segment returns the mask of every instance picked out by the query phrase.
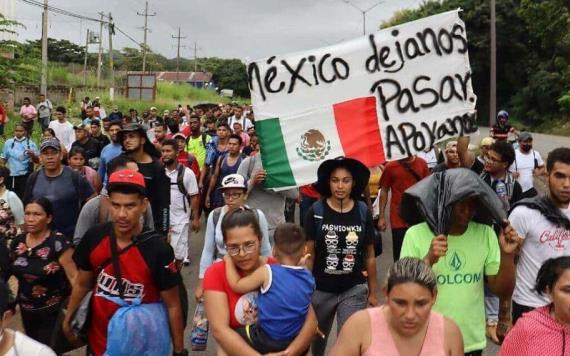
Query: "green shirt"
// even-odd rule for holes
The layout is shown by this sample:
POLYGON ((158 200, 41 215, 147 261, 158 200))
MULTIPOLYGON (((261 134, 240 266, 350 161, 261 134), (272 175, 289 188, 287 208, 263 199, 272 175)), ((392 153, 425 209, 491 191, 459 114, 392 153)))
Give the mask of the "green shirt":
POLYGON ((186 147, 186 152, 193 154, 195 156, 201 170, 203 166, 206 158, 207 149, 204 144, 210 142, 212 138, 210 135, 205 135, 205 139, 203 139, 202 134, 196 138, 193 138, 191 135, 188 139, 186 147))
MULTIPOLYGON (((500 264, 500 251, 497 237, 492 228, 486 225, 471 222, 463 235, 458 236, 448 235, 448 250, 446 256, 441 258, 432 267, 437 279, 438 294, 434 310, 455 321, 458 325, 463 335, 465 353, 486 348, 485 325, 486 327, 484 301, 484 275, 497 275, 500 264)), ((401 252, 401 257, 411 257, 424 258, 428 252, 434 235, 425 222, 409 228, 405 236, 401 252)))

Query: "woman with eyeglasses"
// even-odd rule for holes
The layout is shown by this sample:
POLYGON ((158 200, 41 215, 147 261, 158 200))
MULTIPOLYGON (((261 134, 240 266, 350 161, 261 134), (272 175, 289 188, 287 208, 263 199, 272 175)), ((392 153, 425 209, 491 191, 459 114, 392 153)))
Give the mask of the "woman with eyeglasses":
MULTIPOLYGON (((227 212, 233 209, 245 206, 246 202, 247 185, 243 176, 238 174, 229 174, 222 180, 220 189, 225 203, 225 205, 214 209, 208 216, 203 250, 200 261, 199 278, 198 285, 195 292, 196 301, 200 301, 203 295, 203 291, 202 284, 205 272, 216 260, 221 260, 227 252, 225 246, 222 231, 222 223, 223 218, 227 212)), ((267 221, 263 212, 258 209, 253 210, 253 211, 258 220, 262 237, 260 249, 261 256, 271 256, 271 248, 269 240, 268 227, 267 221)))
POLYGON ((25 331, 28 336, 51 347, 57 353, 61 353, 68 346, 61 332, 61 325, 57 326, 58 318, 77 272, 76 266, 72 259, 72 255, 74 250, 70 240, 61 234, 51 230, 50 225, 53 220, 53 206, 49 200, 43 197, 29 201, 26 205, 24 212, 24 221, 26 233, 17 236, 10 245, 10 262, 9 273, 18 279, 18 291, 17 298, 25 331))
MULTIPOLYGON (((225 262, 221 260, 211 265, 205 274, 203 283, 205 308, 213 335, 216 340, 219 355, 231 354, 248 355, 255 355, 259 354, 241 337, 235 329, 256 323, 257 319, 264 317, 257 313, 257 291, 244 294, 240 294, 233 291, 228 282, 226 274, 225 262)), ((231 261, 242 278, 251 275, 262 265, 279 263, 272 257, 264 257, 260 255, 263 235, 255 213, 250 208, 241 207, 228 211, 222 220, 223 241, 231 261)), ((317 324, 315 312, 310 307, 309 312, 300 332, 284 351, 288 355, 298 355, 307 350, 317 330, 317 324)))

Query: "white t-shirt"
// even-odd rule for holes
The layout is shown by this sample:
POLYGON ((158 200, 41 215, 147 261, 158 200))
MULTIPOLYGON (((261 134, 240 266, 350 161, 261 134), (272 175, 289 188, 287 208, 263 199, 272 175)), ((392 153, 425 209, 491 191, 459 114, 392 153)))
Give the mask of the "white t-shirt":
POLYGON ((49 117, 53 108, 51 101, 47 98, 46 100, 37 104, 37 107, 38 117, 41 118, 49 117))
POLYGON ((70 122, 66 121, 64 123, 60 123, 58 120, 50 121, 49 128, 53 129, 56 135, 56 137, 64 146, 68 151, 70 150, 72 145, 75 140, 75 132, 73 126, 70 122))
POLYGON ((429 169, 432 169, 438 164, 435 149, 436 148, 432 148, 429 152, 421 151, 417 152, 417 156, 425 160, 429 169))
MULTIPOLYGON (((511 224, 521 238, 524 239, 519 261, 516 267, 516 283, 513 295, 513 301, 521 305, 537 308, 551 303, 545 296, 540 295, 534 291, 538 270, 547 259, 570 255, 570 231, 563 228, 559 228, 549 221, 537 210, 529 208, 525 206, 519 206, 514 209, 508 218, 511 224)), ((570 207, 560 211, 570 219, 570 207)))
POLYGON ((48 346, 44 345, 29 337, 17 331, 5 330, 5 332, 10 332, 14 334, 14 346, 7 351, 3 356, 57 356, 48 346))
POLYGON ((242 117, 238 119, 233 116, 229 118, 228 123, 232 132, 234 131, 233 123, 238 122, 242 124, 242 128, 245 133, 248 129, 254 126, 251 121, 251 120, 242 115, 242 117))
MULTIPOLYGON (((171 171, 165 168, 166 175, 170 178, 171 185, 170 224, 173 225, 184 224, 189 223, 189 219, 191 214, 191 208, 187 198, 183 196, 183 195, 180 191, 177 183, 178 169, 171 171), (186 207, 186 212, 184 211, 184 207, 186 207)), ((189 196, 197 195, 199 191, 195 175, 191 169, 185 167, 183 183, 189 196)))
POLYGON ((519 148, 515 152, 515 162, 510 166, 509 170, 512 172, 519 171, 519 176, 517 180, 521 186, 523 192, 525 192, 532 188, 533 188, 533 172, 535 168, 535 157, 539 167, 543 166, 544 164, 543 160, 539 152, 532 150, 526 154, 521 152, 519 148))

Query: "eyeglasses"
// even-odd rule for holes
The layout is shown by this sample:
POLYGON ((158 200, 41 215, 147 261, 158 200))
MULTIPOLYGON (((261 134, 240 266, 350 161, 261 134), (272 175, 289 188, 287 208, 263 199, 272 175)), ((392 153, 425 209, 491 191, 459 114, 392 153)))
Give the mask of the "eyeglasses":
POLYGON ((244 193, 240 192, 223 192, 222 194, 224 198, 238 199, 239 198, 242 196, 243 196, 244 193))
POLYGON ((503 163, 505 161, 495 159, 489 156, 485 156, 484 159, 486 163, 493 164, 503 163))
POLYGON ((249 254, 254 253, 257 247, 257 243, 253 241, 247 243, 243 245, 239 245, 235 246, 236 245, 228 246, 226 244, 226 249, 229 255, 233 257, 239 255, 241 250, 243 250, 244 254, 249 254))

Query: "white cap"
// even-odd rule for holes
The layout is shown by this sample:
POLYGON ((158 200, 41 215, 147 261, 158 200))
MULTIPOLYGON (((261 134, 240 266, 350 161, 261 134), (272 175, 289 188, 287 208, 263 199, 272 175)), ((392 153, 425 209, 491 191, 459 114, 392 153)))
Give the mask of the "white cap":
POLYGON ((229 174, 222 179, 221 186, 219 189, 225 189, 234 188, 243 189, 247 189, 245 179, 242 175, 238 174, 229 174))

